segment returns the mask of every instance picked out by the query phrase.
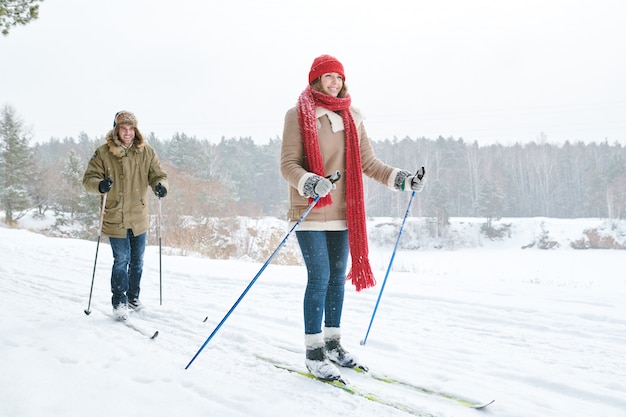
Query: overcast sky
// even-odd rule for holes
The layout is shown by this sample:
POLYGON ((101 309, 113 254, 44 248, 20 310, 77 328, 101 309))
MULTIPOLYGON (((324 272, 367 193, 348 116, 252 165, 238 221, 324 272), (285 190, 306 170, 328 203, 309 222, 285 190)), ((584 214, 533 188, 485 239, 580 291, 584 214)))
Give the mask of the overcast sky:
POLYGON ((104 1, 46 0, 40 6, 40 19, 0 37, 0 105, 12 105, 37 141, 78 135, 82 131, 93 137, 103 135, 111 128, 114 113, 123 109, 136 113, 143 133, 154 132, 159 138, 169 139, 176 131, 217 142, 223 137, 251 137, 257 144, 282 135, 283 117, 305 87, 311 62, 320 54, 333 54, 343 63, 354 106, 364 111, 366 128, 373 139, 454 137, 485 145, 537 141, 543 136, 549 143, 572 141, 626 143, 626 2, 621 0, 478 0, 319 0, 315 2, 291 0, 108 0, 104 1))

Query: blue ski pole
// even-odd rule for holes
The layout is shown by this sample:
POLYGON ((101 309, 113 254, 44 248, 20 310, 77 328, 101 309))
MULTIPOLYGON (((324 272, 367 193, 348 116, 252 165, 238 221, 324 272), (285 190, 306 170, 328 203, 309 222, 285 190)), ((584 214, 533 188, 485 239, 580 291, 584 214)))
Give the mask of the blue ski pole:
MULTIPOLYGON (((364 338, 360 343, 361 345, 365 345, 376 313, 389 275, 402 234, 405 223, 409 213, 411 209, 412 203, 416 193, 414 190, 412 193, 406 210, 392 254, 390 260, 383 283, 380 290, 366 334, 364 338)), ((422 179, 425 172, 423 167, 417 172, 416 176, 420 179, 422 179)))
MULTIPOLYGON (((317 196, 310 204, 302 215, 289 231, 275 250, 270 256, 234 304, 213 331, 186 366, 185 369, 188 369, 195 360, 221 327, 236 308, 275 256, 284 245, 289 237, 305 218, 318 202, 321 196, 317 196)), ((339 180, 341 172, 337 171, 334 174, 328 177, 333 183, 339 180)))

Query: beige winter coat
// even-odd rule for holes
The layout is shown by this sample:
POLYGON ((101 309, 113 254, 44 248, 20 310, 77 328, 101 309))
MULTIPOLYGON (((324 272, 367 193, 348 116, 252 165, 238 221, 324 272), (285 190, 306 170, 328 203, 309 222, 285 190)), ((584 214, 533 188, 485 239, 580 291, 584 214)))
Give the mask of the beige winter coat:
MULTIPOLYGON (((300 226, 298 230, 343 230, 347 229, 346 218, 345 179, 345 132, 341 116, 334 112, 321 107, 316 107, 318 133, 321 155, 324 162, 325 175, 327 176, 339 170, 342 176, 340 180, 335 183, 336 188, 331 193, 333 204, 319 208, 315 207, 307 216, 300 226)), ((295 107, 286 112, 281 152, 281 173, 289 184, 289 202, 288 219, 296 222, 309 206, 308 198, 303 196, 303 188, 306 181, 313 174, 308 171, 305 163, 304 146, 300 127, 298 121, 297 108, 295 107)), ((393 189, 397 173, 401 170, 385 164, 376 157, 363 124, 363 118, 357 109, 350 108, 358 131, 360 145, 363 174, 393 189)))
POLYGON ((154 191, 155 186, 160 183, 168 190, 167 174, 161 166, 159 159, 153 148, 146 144, 141 135, 136 136, 134 143, 129 149, 123 148, 118 140, 113 138, 113 130, 106 135, 106 143, 97 148, 88 165, 83 178, 83 185, 87 192, 93 194, 101 194, 99 190, 99 182, 107 176, 113 180, 113 184, 107 195, 102 233, 108 236, 118 238, 126 237, 128 229, 132 229, 133 234, 137 236, 146 232, 149 228, 148 207, 148 186, 154 191))

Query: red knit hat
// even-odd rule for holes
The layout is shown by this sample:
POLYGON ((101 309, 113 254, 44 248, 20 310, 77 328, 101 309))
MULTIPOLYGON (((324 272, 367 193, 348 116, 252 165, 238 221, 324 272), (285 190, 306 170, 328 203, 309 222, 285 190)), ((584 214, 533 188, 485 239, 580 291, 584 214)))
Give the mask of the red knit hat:
POLYGON ((314 60, 309 73, 309 84, 319 77, 326 73, 330 73, 334 72, 340 74, 345 82, 345 77, 343 65, 336 58, 329 55, 321 55, 314 60))

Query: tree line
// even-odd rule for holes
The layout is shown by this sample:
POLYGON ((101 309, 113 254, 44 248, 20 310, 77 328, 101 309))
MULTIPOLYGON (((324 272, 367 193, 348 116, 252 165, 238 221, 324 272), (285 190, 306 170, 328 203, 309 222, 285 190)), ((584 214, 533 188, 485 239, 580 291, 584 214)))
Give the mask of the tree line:
MULTIPOLYGON (((406 137, 372 141, 377 156, 388 164, 412 171, 425 166, 427 182, 424 191, 417 196, 411 215, 430 218, 436 230, 444 230, 450 217, 484 217, 486 222, 503 217, 538 217, 577 218, 592 217, 618 219, 626 217, 626 151, 621 144, 568 142, 558 146, 543 140, 509 146, 497 145, 482 146, 459 139, 439 137, 435 139, 406 137)), ((255 217, 270 216, 285 218, 287 207, 287 186, 279 170, 281 141, 278 137, 260 145, 248 137, 222 138, 218 143, 178 133, 169 138, 158 138, 151 132, 145 139, 157 152, 167 170, 171 189, 163 203, 163 217, 171 225, 180 226, 181 234, 190 223, 197 225, 207 218, 241 216, 255 217)), ((82 186, 82 175, 94 150, 104 142, 104 135, 93 138, 82 132, 76 137, 55 138, 31 146, 23 123, 9 105, 0 112, 0 203, 7 223, 12 224, 31 209, 40 214, 55 213, 59 226, 69 221, 84 225, 84 237, 93 235, 98 223, 100 208, 98 198, 85 192, 82 186)), ((367 178, 365 182, 366 209, 369 217, 402 217, 410 194, 395 192, 367 178)))

